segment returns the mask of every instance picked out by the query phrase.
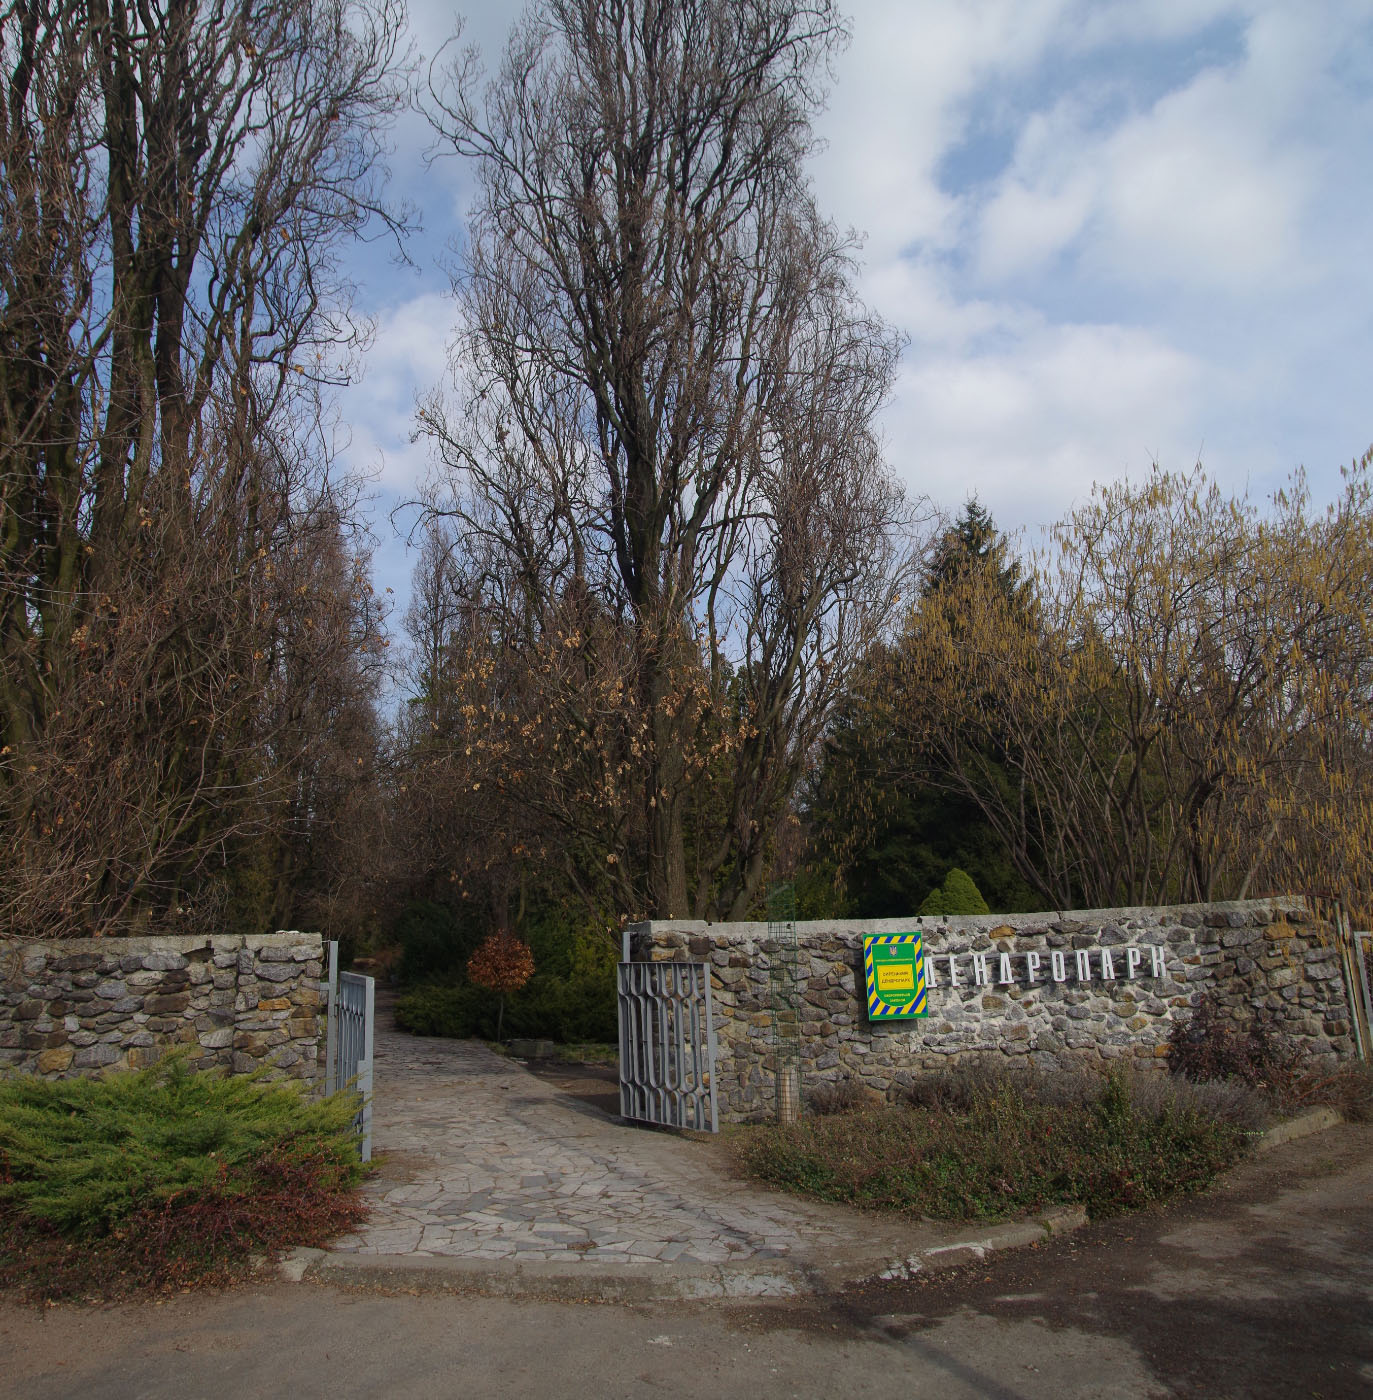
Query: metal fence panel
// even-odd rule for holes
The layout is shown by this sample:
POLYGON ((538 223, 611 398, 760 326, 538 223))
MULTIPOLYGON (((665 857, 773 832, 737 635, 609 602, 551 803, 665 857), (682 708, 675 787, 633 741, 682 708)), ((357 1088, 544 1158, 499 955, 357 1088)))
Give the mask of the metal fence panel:
POLYGON ((621 1115, 629 1120, 714 1132, 718 1129, 714 1076, 715 1040, 708 964, 681 962, 639 963, 625 961, 618 966, 618 997, 621 1115))

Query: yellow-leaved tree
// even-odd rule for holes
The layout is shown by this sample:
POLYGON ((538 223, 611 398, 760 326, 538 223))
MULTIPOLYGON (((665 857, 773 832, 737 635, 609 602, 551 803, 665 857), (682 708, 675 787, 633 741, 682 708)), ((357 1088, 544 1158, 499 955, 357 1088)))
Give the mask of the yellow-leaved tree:
POLYGON ((1053 908, 1218 899, 1272 891, 1339 895, 1365 918, 1373 908, 1373 778, 1368 731, 1373 678, 1373 457, 1372 452, 1347 471, 1340 497, 1326 510, 1315 509, 1301 477, 1262 510, 1245 496, 1230 497, 1200 470, 1181 475, 1156 470, 1145 483, 1104 486, 1052 531, 1051 545, 1032 560, 1025 591, 1008 592, 988 569, 957 572, 923 597, 868 678, 864 699, 870 732, 897 778, 906 754, 921 755, 921 778, 968 797, 998 832, 1022 875, 1053 908))

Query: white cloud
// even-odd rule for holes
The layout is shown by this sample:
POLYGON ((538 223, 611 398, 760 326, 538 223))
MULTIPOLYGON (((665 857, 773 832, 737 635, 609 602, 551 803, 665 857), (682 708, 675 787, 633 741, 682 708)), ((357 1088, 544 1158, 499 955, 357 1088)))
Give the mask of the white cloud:
POLYGON ((1012 165, 995 185, 981 212, 977 232, 980 272, 994 282, 1038 271, 1071 249, 1081 254, 1084 270, 1141 287, 1184 287, 1251 295, 1303 274, 1300 224, 1315 191, 1320 161, 1301 131, 1301 113, 1315 98, 1331 45, 1320 24, 1271 13, 1253 21, 1239 62, 1205 68, 1184 85, 1164 93, 1142 110, 1128 106, 1113 123, 1108 114, 1125 100, 1117 85, 1094 86, 1089 76, 1047 110, 1024 117, 1012 165))
POLYGON ((411 443, 416 398, 440 383, 446 372, 455 309, 450 297, 427 291, 401 303, 379 317, 375 338, 366 356, 364 379, 346 397, 354 437, 347 457, 354 468, 373 476, 382 490, 404 498, 416 495, 427 471, 428 451, 423 442, 411 443))
POLYGON ((893 460, 907 479, 949 507, 974 488, 1012 524, 1051 520, 1095 481, 1146 468, 1152 458, 1185 467, 1199 454, 1229 484, 1268 487, 1303 459, 1328 477, 1373 435, 1350 367, 1368 361, 1367 303, 1373 271, 1356 245, 1372 211, 1362 176, 1373 128, 1368 82, 1373 16, 1358 2, 1299 7, 1273 0, 1086 0, 1006 6, 994 0, 906 5, 867 3, 856 8, 854 47, 841 69, 834 108, 821 125, 831 147, 816 169, 822 201, 839 220, 870 232, 863 292, 873 305, 907 332, 911 343, 886 424, 893 460), (950 183, 947 162, 990 131, 991 143, 950 183))
POLYGON ((963 133, 967 101, 992 75, 1027 68, 1040 56, 1069 0, 946 0, 914 6, 883 0, 856 0, 847 7, 852 15, 853 42, 837 64, 835 89, 818 129, 829 146, 814 166, 822 203, 844 225, 853 225, 868 236, 868 256, 878 263, 920 242, 949 249, 959 238, 961 216, 958 201, 939 187, 938 164, 963 133))
POLYGON ((988 339, 1003 339, 1039 325, 1042 318, 1032 309, 1019 304, 962 294, 954 287, 946 269, 937 258, 908 256, 889 260, 865 270, 863 292, 870 303, 885 319, 904 330, 910 343, 909 356, 931 354, 953 358, 971 352, 988 339))
POLYGON ((1297 226, 1311 188, 1302 151, 1269 144, 1226 103, 1225 80, 1209 76, 1115 135, 1103 155, 1104 226, 1100 243, 1089 256, 1090 262, 1109 267, 1118 277, 1147 285, 1173 283, 1253 296, 1303 272, 1297 226))
POLYGON ((1038 160, 1030 152, 1057 152, 1066 134, 1071 144, 1078 131, 1077 123, 1061 110, 1032 118, 1021 141, 1022 152, 1015 171, 1003 180, 982 212, 977 237, 977 265, 984 280, 995 283, 1025 275, 1046 266, 1078 240, 1099 203, 1098 181, 1082 161, 1066 168, 1051 153, 1038 160))
POLYGON ((976 491, 1003 524, 1037 526, 1057 518, 1093 484, 1146 468, 1152 459, 1190 462, 1199 445, 1190 438, 1197 406, 1209 387, 1206 367, 1149 333, 1108 326, 1040 324, 1006 348, 959 356, 924 355, 905 365, 887 422, 891 456, 905 479, 948 509, 976 491))

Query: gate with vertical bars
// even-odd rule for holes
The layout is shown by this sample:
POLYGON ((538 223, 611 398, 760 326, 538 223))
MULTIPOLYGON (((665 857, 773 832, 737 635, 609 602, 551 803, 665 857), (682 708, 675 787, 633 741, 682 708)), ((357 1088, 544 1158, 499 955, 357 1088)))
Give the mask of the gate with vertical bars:
POLYGON ((361 1161, 370 1161, 372 1156, 373 1053, 375 1018, 375 984, 372 978, 338 970, 338 941, 330 941, 327 985, 326 1071, 325 1092, 330 1095, 344 1088, 354 1088, 363 1098, 353 1125, 360 1140, 361 1161))
POLYGON ((618 965, 618 1000, 621 1112, 624 1119, 664 1126, 716 1132, 718 1128, 714 1072, 715 1048, 709 964, 692 962, 622 962, 618 965))

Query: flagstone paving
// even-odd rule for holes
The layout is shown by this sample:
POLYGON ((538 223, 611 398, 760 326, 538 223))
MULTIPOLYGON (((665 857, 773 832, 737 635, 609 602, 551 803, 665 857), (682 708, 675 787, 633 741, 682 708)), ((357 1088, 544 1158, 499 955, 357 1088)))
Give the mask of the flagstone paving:
MULTIPOLYGON (((851 1212, 821 1208, 758 1190, 729 1176, 714 1144, 626 1125, 580 1103, 475 1042, 419 1038, 379 1025, 375 1045, 374 1143, 385 1164, 368 1185, 372 1210, 365 1228, 333 1245, 334 1254, 455 1257, 477 1260, 540 1261, 570 1266, 620 1264, 714 1265, 775 1260, 796 1264, 849 1251, 873 1230, 851 1212)), ((889 1248, 889 1230, 876 1232, 889 1248)))

